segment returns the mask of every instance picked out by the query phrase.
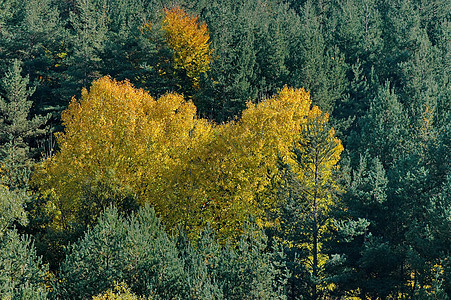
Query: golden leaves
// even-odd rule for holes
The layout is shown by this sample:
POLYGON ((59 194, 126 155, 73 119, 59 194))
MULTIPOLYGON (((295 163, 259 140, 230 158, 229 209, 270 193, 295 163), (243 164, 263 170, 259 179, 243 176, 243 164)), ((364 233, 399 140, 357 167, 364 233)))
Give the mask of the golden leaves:
MULTIPOLYGON (((236 236, 250 216, 257 216, 259 224, 271 224, 265 213, 276 204, 277 159, 294 161, 292 155, 293 146, 306 138, 305 131, 310 119, 319 120, 320 125, 327 121, 327 116, 311 105, 309 94, 302 89, 283 88, 278 94, 257 104, 249 103, 240 120, 221 125, 216 125, 204 119, 197 118, 195 105, 178 94, 169 93, 155 100, 147 92, 135 88, 128 82, 119 82, 105 77, 93 82, 90 90, 83 90, 81 100, 73 99, 69 107, 63 114, 65 132, 57 135, 60 151, 50 160, 45 161, 35 174, 34 180, 43 193, 54 193, 55 207, 65 219, 55 220, 62 223, 75 219, 77 214, 86 204, 86 189, 100 193, 103 199, 119 199, 132 195, 140 204, 151 203, 170 228, 182 223, 195 235, 208 223, 224 237, 236 236), (113 185, 105 190, 105 185, 113 185)), ((327 137, 334 139, 332 130, 327 137)))
POLYGON ((209 69, 212 56, 212 50, 210 47, 209 36, 206 23, 199 23, 199 18, 190 16, 180 8, 176 7, 169 10, 167 9, 164 10, 165 16, 163 23, 163 30, 168 44, 174 52, 174 64, 175 68, 181 68, 185 70, 188 77, 194 80, 195 84, 197 83, 199 74, 206 72, 209 69))

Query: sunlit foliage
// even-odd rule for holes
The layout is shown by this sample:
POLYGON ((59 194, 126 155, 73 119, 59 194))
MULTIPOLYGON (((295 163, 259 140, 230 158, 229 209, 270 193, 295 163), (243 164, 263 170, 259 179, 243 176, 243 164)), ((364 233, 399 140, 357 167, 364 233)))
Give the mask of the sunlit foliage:
MULTIPOLYGON (((57 135, 61 151, 51 159, 44 162, 34 177, 34 181, 43 194, 48 194, 56 214, 55 225, 63 228, 74 222, 86 222, 94 219, 105 205, 113 203, 127 210, 133 204, 129 199, 135 199, 138 204, 150 203, 171 229, 181 224, 192 233, 198 232, 208 224, 219 231, 223 237, 236 236, 252 215, 261 226, 272 225, 266 213, 277 206, 275 194, 278 177, 277 161, 281 158, 289 163, 296 163, 294 145, 305 140, 304 133, 308 121, 321 116, 317 107, 311 109, 309 94, 302 89, 283 88, 276 96, 256 104, 249 103, 240 120, 221 125, 215 125, 203 119, 197 118, 195 106, 180 95, 169 93, 155 100, 144 91, 133 88, 129 82, 118 82, 105 77, 94 82, 90 90, 83 90, 81 100, 73 99, 69 107, 62 115, 66 131, 57 135)), ((320 122, 327 122, 322 116, 320 122)))
POLYGON ((197 84, 200 74, 205 72, 209 69, 212 56, 212 50, 210 47, 210 37, 205 23, 199 23, 199 16, 192 17, 179 7, 164 10, 165 16, 162 28, 164 32, 166 40, 173 52, 174 65, 176 69, 180 68, 185 70, 188 77, 190 78, 197 84))

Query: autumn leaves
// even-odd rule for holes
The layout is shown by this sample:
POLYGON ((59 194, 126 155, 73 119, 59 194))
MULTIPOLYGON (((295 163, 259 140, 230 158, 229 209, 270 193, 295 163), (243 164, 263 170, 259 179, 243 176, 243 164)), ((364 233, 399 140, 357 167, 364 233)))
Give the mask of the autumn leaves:
MULTIPOLYGON (((128 82, 120 82, 104 77, 94 82, 89 91, 85 89, 80 100, 74 99, 63 115, 65 131, 57 136, 61 151, 42 165, 34 177, 34 181, 44 193, 51 194, 54 212, 56 226, 64 227, 73 222, 78 222, 86 213, 97 215, 101 207, 110 202, 120 206, 127 197, 132 197, 140 204, 151 203, 171 228, 181 223, 192 233, 198 232, 208 224, 225 236, 235 235, 251 215, 267 222, 266 210, 276 205, 275 192, 278 171, 277 162, 280 158, 290 164, 296 164, 292 150, 294 145, 305 138, 304 129, 314 114, 321 114, 316 107, 311 108, 309 94, 303 90, 283 88, 278 95, 257 104, 249 103, 240 120, 220 125, 196 117, 196 108, 177 94, 169 93, 155 100, 144 90, 136 89, 128 82), (90 196, 91 204, 86 202, 88 192, 90 196)), ((341 151, 341 143, 332 138, 337 156, 341 151)), ((327 168, 332 168, 338 160, 324 162, 327 168)))
POLYGON ((212 50, 210 47, 209 35, 207 31, 207 25, 204 23, 199 23, 198 17, 191 17, 179 8, 174 8, 170 10, 165 9, 165 18, 163 22, 163 29, 166 40, 170 47, 174 52, 174 67, 186 70, 187 76, 193 80, 196 86, 198 83, 200 74, 206 72, 209 68, 212 55, 212 50))
MULTIPOLYGON (((276 95, 257 104, 249 102, 240 119, 219 125, 197 116, 194 104, 175 93, 167 93, 156 100, 144 90, 134 88, 128 81, 117 82, 107 76, 93 82, 90 90, 84 89, 80 100, 74 99, 62 116, 65 132, 57 135, 60 152, 37 168, 33 181, 43 194, 51 197, 48 208, 55 217, 53 221, 56 228, 62 228, 94 218, 110 203, 127 211, 132 202, 138 205, 151 204, 169 227, 174 228, 180 225, 195 235, 208 225, 215 229, 223 239, 239 234, 244 224, 251 216, 262 226, 274 224, 267 213, 278 206, 277 190, 280 179, 279 161, 293 166, 298 177, 311 189, 318 189, 321 182, 333 180, 330 172, 336 165, 343 147, 327 124, 327 115, 311 104, 310 95, 303 89, 284 88, 276 95), (328 156, 318 157, 322 152, 318 148, 327 145, 328 156), (295 149, 302 149, 303 163, 296 156, 295 149), (310 172, 314 168, 322 171, 314 177, 310 172)), ((163 28, 174 51, 175 66, 182 68, 193 78, 206 71, 211 57, 205 23, 199 26, 197 18, 191 18, 179 9, 167 10, 163 28)))

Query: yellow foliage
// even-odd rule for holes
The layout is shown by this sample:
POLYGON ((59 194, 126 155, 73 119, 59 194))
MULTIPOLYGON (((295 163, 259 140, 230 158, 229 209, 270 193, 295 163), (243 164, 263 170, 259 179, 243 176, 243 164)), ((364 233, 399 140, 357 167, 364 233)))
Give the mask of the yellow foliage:
POLYGON ((278 171, 277 166, 278 157, 288 157, 294 141, 300 137, 302 126, 306 121, 311 102, 309 95, 304 89, 292 89, 286 87, 273 97, 256 104, 249 103, 240 120, 219 126, 217 137, 210 146, 210 164, 209 181, 217 183, 209 187, 209 195, 214 207, 219 207, 220 211, 214 214, 209 221, 211 225, 226 236, 236 234, 250 215, 257 216, 259 224, 270 225, 272 220, 266 219, 266 212, 275 206, 276 196, 275 191, 278 171))
POLYGON ((186 161, 196 149, 195 143, 204 144, 211 126, 208 122, 196 118, 196 110, 193 104, 184 100, 182 96, 175 94, 166 94, 156 101, 147 92, 133 88, 127 81, 119 83, 106 77, 94 82, 89 92, 84 88, 81 100, 74 99, 62 116, 65 132, 56 135, 60 149, 59 153, 43 163, 34 176, 34 181, 40 188, 42 193, 52 195, 56 216, 55 223, 62 227, 74 221, 79 212, 85 208, 83 204, 87 189, 102 193, 103 199, 121 199, 131 195, 141 202, 148 201, 161 210, 169 201, 163 196, 169 193, 170 186, 177 176, 176 172, 180 169, 181 162, 186 161), (105 183, 111 186, 107 189, 103 188, 105 183))
POLYGON ((103 293, 96 296, 93 296, 92 300, 143 300, 146 298, 136 296, 136 295, 129 290, 128 286, 124 283, 119 283, 121 284, 116 283, 113 289, 109 289, 109 290, 103 293))
POLYGON ((174 52, 174 62, 175 68, 180 68, 185 70, 188 77, 194 80, 195 84, 197 83, 199 74, 206 72, 209 68, 212 55, 212 50, 210 47, 209 36, 206 23, 199 23, 199 18, 190 16, 180 8, 176 7, 169 10, 165 8, 165 17, 163 23, 163 30, 168 44, 174 52))
MULTIPOLYGON (((63 227, 77 220, 78 213, 86 208, 86 188, 101 195, 102 199, 119 201, 131 194, 140 204, 151 203, 170 229, 182 223, 193 235, 209 224, 225 238, 237 235, 249 216, 254 216, 262 226, 269 226, 273 220, 267 219, 266 212, 275 207, 275 191, 277 179, 277 159, 295 162, 292 153, 294 144, 305 139, 304 132, 309 120, 321 117, 321 122, 328 122, 317 108, 310 109, 311 103, 309 94, 302 89, 283 88, 276 96, 256 104, 249 103, 240 120, 222 125, 215 125, 204 119, 196 118, 196 107, 180 95, 169 93, 155 100, 145 91, 133 88, 129 82, 120 82, 104 77, 94 82, 89 92, 84 89, 80 100, 73 99, 69 107, 62 115, 65 132, 57 135, 60 151, 36 170, 33 180, 43 194, 51 194, 53 199, 49 208, 54 210, 56 226, 63 227)), ((99 207, 108 203, 95 203, 99 207)), ((338 151, 334 159, 338 161, 339 155, 338 151)), ((332 130, 329 138, 334 139, 332 130)))

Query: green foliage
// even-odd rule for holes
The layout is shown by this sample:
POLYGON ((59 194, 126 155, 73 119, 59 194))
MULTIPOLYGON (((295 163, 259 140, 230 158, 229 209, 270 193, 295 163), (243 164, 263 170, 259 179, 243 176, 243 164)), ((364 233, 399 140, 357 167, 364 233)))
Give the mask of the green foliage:
POLYGON ((133 291, 140 295, 149 295, 156 294, 164 298, 170 295, 183 295, 183 266, 178 256, 175 245, 169 238, 160 222, 156 217, 154 211, 149 207, 145 207, 137 214, 128 218, 121 217, 117 209, 110 208, 99 218, 98 223, 92 230, 88 230, 79 242, 69 247, 66 259, 61 265, 59 278, 55 287, 55 296, 59 298, 65 298, 82 299, 96 295, 113 287, 114 283, 125 281, 133 291))
POLYGON ((71 11, 69 20, 74 32, 70 36, 71 48, 73 52, 64 62, 67 76, 63 92, 63 97, 68 99, 77 94, 80 89, 87 86, 92 81, 103 76, 100 72, 102 60, 101 55, 104 51, 106 36, 108 30, 107 23, 107 14, 106 0, 103 4, 99 1, 91 0, 86 1, 81 0, 75 2, 74 11, 71 11))
MULTIPOLYGON (((286 296, 316 298, 312 288, 319 285, 327 297, 442 299, 451 294, 449 240, 449 201, 451 109, 450 66, 451 2, 446 0, 332 0, 322 1, 300 0, 223 1, 189 0, 67 0, 2 0, 0 10, 0 231, 6 236, 13 225, 35 237, 37 248, 56 271, 64 255, 61 247, 81 236, 86 228, 94 225, 103 208, 114 202, 125 215, 136 209, 138 202, 152 203, 171 229, 181 225, 197 233, 192 236, 211 242, 211 248, 178 242, 176 252, 184 278, 181 298, 277 298, 274 282, 240 273, 242 263, 246 272, 267 274, 267 278, 281 277, 266 267, 268 248, 253 245, 249 237, 246 246, 259 251, 243 252, 213 243, 214 237, 199 237, 202 228, 209 224, 213 230, 238 239, 249 215, 259 216, 251 222, 274 228, 271 234, 295 243, 291 248, 283 244, 287 257, 281 258, 292 272, 286 296), (51 174, 44 195, 33 195, 27 180, 44 147, 46 159, 65 146, 61 139, 56 146, 53 137, 44 138, 45 123, 61 130, 60 113, 80 90, 104 75, 130 82, 157 97, 166 95, 151 119, 140 101, 129 107, 118 94, 101 93, 96 104, 115 97, 116 108, 99 106, 73 132, 74 141, 71 153, 59 161, 59 171, 51 174), (331 121, 346 148, 349 161, 333 169, 333 181, 315 182, 315 172, 309 171, 316 148, 306 142, 307 130, 295 146, 292 140, 307 117, 293 118, 291 101, 300 95, 282 88, 286 84, 298 88, 304 86, 311 94, 312 102, 331 114, 331 121), (200 25, 204 37, 200 44, 216 49, 198 68, 191 62, 190 47, 183 48, 183 35, 171 33, 164 21, 177 6, 200 25), (312 218, 311 203, 319 199, 327 205, 317 211, 317 224, 312 218), (117 131, 119 122, 106 122, 114 115, 131 122, 117 131), (317 276, 313 276, 313 251, 319 249, 317 276), (204 252, 225 268, 206 265, 204 252), (320 228, 318 248, 314 246, 313 228, 320 228), (181 92, 199 108, 175 95, 166 92, 181 92), (277 173, 277 156, 282 157, 283 172, 277 173), (52 111, 51 119, 37 116, 52 111), (284 203, 278 212, 274 205, 279 201, 284 203), (87 128, 93 135, 81 134, 87 128), (339 192, 338 202, 331 196, 339 192)), ((95 293, 114 294, 113 282, 109 281, 95 293)), ((65 120, 82 115, 74 103, 65 120)), ((175 17, 172 29, 184 24, 175 17)), ((136 281, 129 289, 136 294, 136 281)))
POLYGON ((5 74, 0 83, 1 91, 3 95, 0 95, 0 128, 1 140, 0 138, 1 178, 2 182, 13 189, 25 188, 27 184, 31 166, 31 159, 37 149, 30 150, 30 139, 43 134, 46 131, 42 128, 49 117, 35 116, 30 118, 30 112, 33 102, 29 99, 36 89, 30 86, 28 76, 23 78, 21 74, 22 70, 21 63, 15 60, 7 73, 5 74))
POLYGON ((315 7, 312 2, 307 1, 301 11, 300 15, 303 21, 301 28, 297 51, 295 64, 296 68, 292 70, 293 76, 294 86, 302 86, 311 91, 313 103, 319 106, 322 110, 330 113, 334 110, 336 102, 344 98, 344 94, 347 84, 345 80, 346 72, 348 67, 345 61, 345 58, 338 47, 328 46, 326 39, 326 30, 321 22, 320 13, 320 8, 315 7))
POLYGON ((34 249, 34 245, 30 236, 20 236, 16 230, 8 230, 4 236, 0 238, 0 293, 3 299, 47 299, 47 294, 46 285, 48 273, 48 267, 41 264, 41 258, 37 257, 34 249))
POLYGON ((337 165, 341 153, 343 149, 340 141, 335 138, 333 129, 328 124, 328 114, 322 114, 316 106, 310 113, 309 118, 304 127, 302 138, 296 141, 293 149, 294 159, 290 164, 281 162, 280 169, 282 180, 281 185, 278 190, 278 196, 283 202, 280 213, 277 218, 279 224, 272 232, 283 245, 288 257, 287 263, 292 275, 289 281, 288 295, 292 298, 301 297, 311 297, 315 299, 325 293, 326 285, 322 278, 324 278, 324 266, 327 259, 322 249, 331 229, 331 212, 335 205, 340 188, 337 182, 337 165))
MULTIPOLYGON (((370 107, 365 116, 360 119, 361 132, 352 132, 348 140, 350 148, 357 147, 357 153, 363 153, 368 150, 372 157, 379 157, 384 167, 391 166, 395 160, 401 156, 404 150, 408 133, 409 119, 404 117, 406 114, 405 109, 398 99, 396 92, 390 87, 390 83, 386 82, 384 86, 379 87, 378 92, 374 99, 370 103, 370 107)), ((358 157, 352 157, 354 165, 358 157)))
POLYGON ((294 85, 295 83, 289 75, 297 66, 290 62, 290 57, 294 57, 294 50, 297 46, 299 18, 288 6, 271 1, 264 1, 260 3, 252 1, 239 2, 227 0, 229 1, 212 1, 207 5, 200 7, 202 15, 208 26, 214 51, 210 72, 201 84, 201 89, 194 99, 195 103, 201 114, 220 123, 229 120, 238 115, 246 106, 246 102, 251 99, 258 101, 268 97, 287 84, 294 85))
POLYGON ((98 220, 98 224, 86 232, 83 238, 69 248, 66 259, 61 266, 59 274, 55 282, 53 297, 60 298, 82 299, 96 295, 113 287, 116 282, 125 282, 134 294, 160 299, 283 299, 283 275, 276 262, 276 256, 282 253, 268 251, 265 237, 258 231, 249 231, 248 235, 243 237, 236 247, 219 245, 211 233, 204 233, 195 246, 189 243, 183 235, 176 238, 170 238, 151 207, 147 206, 127 218, 120 215, 117 209, 109 208, 98 220))
POLYGON ((61 20, 58 9, 53 0, 33 0, 22 3, 14 0, 6 0, 2 2, 2 13, 0 17, 1 28, 0 33, 0 74, 6 73, 10 67, 10 63, 16 60, 23 62, 23 69, 30 77, 36 86, 36 90, 30 100, 34 102, 33 112, 53 111, 58 106, 62 105, 61 99, 55 97, 55 89, 58 88, 61 81, 62 71, 59 67, 65 48, 64 36, 65 34, 64 21, 61 20))
POLYGON ((11 191, 6 187, 0 184, 0 238, 6 232, 8 227, 10 227, 13 223, 15 221, 22 225, 27 225, 27 217, 24 208, 25 200, 28 198, 24 192, 16 191, 11 191))
POLYGON ((284 264, 284 255, 278 245, 270 246, 266 237, 263 232, 254 228, 247 228, 236 245, 220 245, 211 230, 204 231, 194 245, 189 243, 183 235, 179 236, 178 245, 185 263, 185 268, 188 274, 187 278, 192 297, 203 299, 285 299, 284 290, 287 276, 284 264))

